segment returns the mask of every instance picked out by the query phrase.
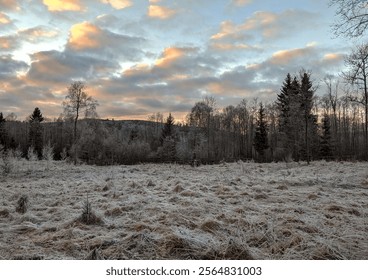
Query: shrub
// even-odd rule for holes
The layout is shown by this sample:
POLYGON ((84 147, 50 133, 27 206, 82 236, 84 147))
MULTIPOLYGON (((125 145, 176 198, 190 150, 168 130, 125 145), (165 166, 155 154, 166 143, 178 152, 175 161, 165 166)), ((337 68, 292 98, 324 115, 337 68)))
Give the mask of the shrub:
POLYGON ((27 212, 28 206, 28 197, 27 195, 23 195, 18 199, 16 208, 16 212, 23 214, 27 212))

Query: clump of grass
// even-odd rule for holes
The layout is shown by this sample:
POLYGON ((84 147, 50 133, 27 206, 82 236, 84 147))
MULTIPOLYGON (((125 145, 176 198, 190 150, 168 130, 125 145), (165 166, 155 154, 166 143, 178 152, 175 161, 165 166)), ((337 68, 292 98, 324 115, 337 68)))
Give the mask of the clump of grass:
POLYGON ((96 215, 95 213, 92 209, 92 205, 89 201, 88 195, 87 194, 87 198, 83 205, 83 210, 81 215, 78 220, 79 221, 87 225, 101 224, 103 223, 101 218, 96 215))
POLYGON ((0 217, 7 218, 10 216, 10 213, 8 209, 0 209, 0 217))
POLYGON ((27 212, 29 200, 28 201, 28 197, 27 195, 23 195, 18 199, 16 207, 16 212, 23 214, 27 212))
POLYGON ((147 184, 148 187, 152 187, 156 186, 151 179, 150 179, 147 184))
POLYGON ((203 231, 212 232, 218 229, 219 227, 220 229, 220 223, 219 223, 216 221, 208 219, 209 220, 207 220, 203 223, 200 225, 200 227, 203 231))
POLYGON ((98 249, 97 250, 96 248, 92 250, 85 259, 88 260, 103 260, 105 259, 98 249))

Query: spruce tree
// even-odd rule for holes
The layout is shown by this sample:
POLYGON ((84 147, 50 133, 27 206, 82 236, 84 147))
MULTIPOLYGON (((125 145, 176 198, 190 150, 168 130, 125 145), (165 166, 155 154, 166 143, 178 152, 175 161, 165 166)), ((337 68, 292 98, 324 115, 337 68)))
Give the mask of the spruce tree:
POLYGON ((5 150, 7 147, 7 139, 8 137, 7 132, 5 127, 5 123, 6 121, 4 117, 2 112, 0 112, 0 144, 5 150))
POLYGON ((172 116, 170 112, 169 115, 163 128, 161 134, 160 140, 161 146, 163 143, 165 138, 170 137, 174 136, 173 135, 174 118, 172 116))
POLYGON ((41 123, 44 119, 41 112, 39 108, 36 107, 30 117, 30 121, 29 142, 29 146, 35 147, 34 148, 34 149, 39 159, 43 158, 42 157, 43 141, 43 132, 42 128, 41 123))
POLYGON ((289 118, 290 116, 290 98, 289 94, 291 89, 292 89, 292 79, 290 73, 288 73, 286 77, 282 87, 279 94, 278 94, 276 103, 278 107, 279 111, 279 128, 280 132, 282 132, 286 131, 290 120, 289 118))
POLYGON ((323 159, 330 160, 332 156, 332 148, 331 133, 330 128, 331 128, 329 115, 325 114, 322 120, 322 131, 320 149, 320 157, 323 159))
POLYGON ((302 147, 305 152, 305 156, 308 163, 308 165, 310 161, 311 151, 310 147, 313 140, 313 133, 312 132, 314 128, 313 116, 312 112, 314 91, 312 83, 310 79, 310 74, 305 72, 301 73, 300 94, 300 109, 302 120, 302 126, 304 131, 302 139, 304 139, 302 147))
POLYGON ((162 130, 160 139, 162 155, 161 156, 163 160, 170 161, 174 161, 176 156, 176 143, 174 135, 174 119, 170 113, 162 130))
POLYGON ((256 129, 254 141, 254 145, 255 149, 260 156, 260 157, 263 162, 264 158, 264 151, 269 148, 268 142, 267 129, 267 125, 265 113, 265 109, 262 103, 260 103, 260 107, 258 112, 258 116, 256 129))

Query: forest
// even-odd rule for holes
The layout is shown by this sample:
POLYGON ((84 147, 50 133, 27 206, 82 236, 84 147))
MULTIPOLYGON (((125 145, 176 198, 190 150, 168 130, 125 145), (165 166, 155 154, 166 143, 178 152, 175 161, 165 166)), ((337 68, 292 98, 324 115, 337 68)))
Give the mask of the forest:
MULTIPOLYGON (((206 96, 194 105, 184 121, 178 123, 170 113, 165 119, 162 113, 151 114, 146 121, 118 121, 98 118, 97 109, 98 102, 88 95, 85 83, 80 81, 72 83, 68 88, 68 94, 63 102, 64 112, 58 119, 46 121, 40 108, 35 108, 26 121, 17 121, 13 113, 5 117, 0 112, 0 134, 2 157, 16 157, 63 160, 101 165, 124 164, 133 164, 145 162, 170 162, 189 163, 194 160, 199 163, 217 163, 222 161, 253 160, 258 162, 287 161, 338 160, 367 160, 367 89, 360 90, 360 79, 353 79, 352 86, 341 95, 341 82, 333 76, 326 77, 323 82, 328 91, 323 95, 316 95, 317 85, 313 84, 312 73, 302 70, 296 75, 287 74, 274 102, 265 103, 254 100, 243 99, 239 104, 218 109, 215 97, 206 96)), ((368 46, 364 45, 356 50, 368 52, 368 46)), ((366 82, 367 75, 361 77, 366 82)))

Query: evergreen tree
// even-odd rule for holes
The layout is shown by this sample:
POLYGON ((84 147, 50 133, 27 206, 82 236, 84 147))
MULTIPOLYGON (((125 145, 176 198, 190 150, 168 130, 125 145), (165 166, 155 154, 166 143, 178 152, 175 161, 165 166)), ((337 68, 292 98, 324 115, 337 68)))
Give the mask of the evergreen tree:
POLYGON ((331 126, 330 123, 330 119, 328 115, 326 114, 325 114, 322 120, 322 132, 320 148, 320 157, 327 160, 331 159, 332 155, 331 131, 330 130, 331 126))
POLYGON ((290 73, 288 73, 286 77, 282 87, 279 94, 278 94, 276 103, 280 113, 279 114, 279 128, 280 132, 285 132, 287 129, 290 119, 289 120, 290 114, 290 98, 289 94, 292 88, 292 79, 290 73))
POLYGON ((170 112, 169 115, 163 128, 161 134, 160 141, 161 145, 163 145, 164 139, 168 137, 172 137, 173 136, 174 128, 173 130, 174 123, 174 119, 171 114, 170 112))
POLYGON ((174 119, 170 113, 162 130, 161 136, 160 139, 161 147, 160 151, 161 157, 163 160, 170 161, 174 161, 176 156, 176 143, 174 135, 174 119))
POLYGON ((5 123, 6 121, 4 117, 2 112, 0 112, 0 145, 4 147, 2 148, 5 149, 7 148, 7 139, 8 137, 7 132, 5 127, 5 123))
POLYGON ((256 129, 254 141, 254 145, 255 149, 258 153, 260 155, 262 162, 264 158, 264 151, 269 147, 268 143, 267 130, 267 123, 265 117, 265 109, 262 103, 261 102, 260 107, 258 112, 258 116, 256 129))
POLYGON ((139 137, 138 128, 136 125, 131 131, 130 134, 128 144, 132 144, 131 143, 136 141, 138 138, 139 137))
POLYGON ((289 90, 289 103, 290 108, 288 125, 286 128, 286 133, 287 139, 285 142, 286 147, 291 152, 293 160, 300 161, 301 142, 300 144, 301 136, 301 129, 302 125, 301 112, 300 83, 296 77, 294 77, 289 90))
POLYGON ((30 121, 29 140, 29 146, 35 147, 34 148, 34 149, 39 159, 43 158, 42 157, 43 141, 43 132, 42 128, 41 123, 44 119, 39 108, 36 107, 30 117, 30 121))
POLYGON ((31 116, 30 115, 30 120, 31 124, 33 122, 38 122, 40 123, 45 120, 44 119, 40 110, 38 107, 36 107, 33 112, 31 116))
POLYGON ((313 116, 312 112, 314 91, 312 83, 310 79, 310 74, 305 72, 301 72, 300 95, 300 107, 302 123, 304 135, 301 139, 304 139, 302 146, 305 152, 305 156, 309 165, 311 154, 311 144, 317 135, 312 133, 316 128, 316 124, 313 120, 313 116))

